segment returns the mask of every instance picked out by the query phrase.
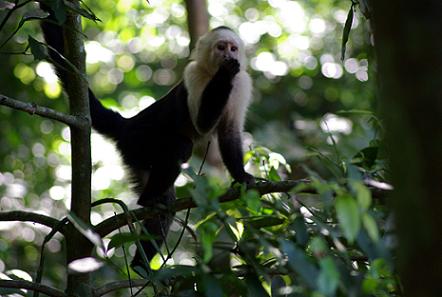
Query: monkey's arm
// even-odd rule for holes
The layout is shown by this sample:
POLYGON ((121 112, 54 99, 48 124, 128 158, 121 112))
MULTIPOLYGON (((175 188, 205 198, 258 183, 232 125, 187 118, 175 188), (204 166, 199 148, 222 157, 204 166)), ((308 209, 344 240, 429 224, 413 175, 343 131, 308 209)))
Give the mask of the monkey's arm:
POLYGON ((242 143, 241 134, 240 130, 236 127, 234 123, 230 122, 226 119, 222 119, 218 127, 218 138, 219 146, 221 154, 223 161, 234 180, 240 182, 244 182, 248 184, 252 184, 255 182, 255 178, 251 175, 245 172, 243 164, 243 158, 242 143))
POLYGON ((205 133, 210 131, 217 123, 222 113, 227 102, 232 89, 232 80, 239 71, 240 67, 238 60, 230 59, 224 61, 217 72, 207 85, 202 94, 196 123, 200 132, 205 133))

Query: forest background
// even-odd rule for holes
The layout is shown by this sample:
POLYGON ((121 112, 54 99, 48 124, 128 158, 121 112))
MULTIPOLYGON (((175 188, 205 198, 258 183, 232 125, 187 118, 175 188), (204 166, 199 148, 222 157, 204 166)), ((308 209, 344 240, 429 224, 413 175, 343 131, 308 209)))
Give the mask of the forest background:
MULTIPOLYGON (((190 160, 190 166, 176 181, 178 197, 192 197, 198 208, 178 213, 167 244, 151 264, 147 282, 126 268, 127 260, 132 256, 138 239, 131 228, 121 226, 109 234, 96 226, 121 212, 121 207, 136 208, 136 200, 127 183, 118 153, 109 141, 92 131, 92 201, 112 197, 123 201, 124 205, 107 203, 76 212, 74 180, 78 176, 71 160, 79 156, 71 145, 71 130, 65 124, 1 106, 0 114, 0 294, 25 295, 40 291, 50 296, 64 296, 63 291, 80 296, 100 296, 110 292, 116 296, 138 295, 209 296, 434 296, 440 291, 442 270, 440 233, 441 187, 441 66, 442 6, 436 1, 398 6, 394 2, 328 0, 294 1, 282 0, 260 1, 211 0, 207 1, 179 1, 104 0, 83 2, 80 9, 66 1, 56 9, 69 17, 79 12, 82 16, 88 79, 90 86, 106 106, 131 116, 158 99, 179 81, 196 37, 211 28, 221 25, 233 27, 245 42, 250 71, 254 82, 254 94, 245 129, 246 168, 255 175, 270 181, 250 191, 233 187, 235 200, 220 204, 218 198, 231 187, 230 181, 215 157, 209 156, 201 170, 202 153, 190 160), (93 244, 81 261, 67 268, 66 259, 76 258, 73 243, 81 245, 85 235, 93 244), (65 230, 54 222, 67 223, 75 230, 65 230), (26 216, 34 212, 45 217, 26 216)), ((26 107, 31 114, 40 106, 67 113, 69 104, 45 54, 42 36, 38 24, 46 16, 33 1, 0 2, 0 101, 4 105, 15 100, 32 103, 26 107)), ((76 203, 90 204, 87 193, 76 203)), ((82 102, 70 99, 71 111, 82 102)), ((76 29, 77 40, 82 40, 82 34, 76 29)), ((181 209, 187 209, 190 204, 183 203, 181 209)), ((87 169, 77 169, 87 176, 87 169)))

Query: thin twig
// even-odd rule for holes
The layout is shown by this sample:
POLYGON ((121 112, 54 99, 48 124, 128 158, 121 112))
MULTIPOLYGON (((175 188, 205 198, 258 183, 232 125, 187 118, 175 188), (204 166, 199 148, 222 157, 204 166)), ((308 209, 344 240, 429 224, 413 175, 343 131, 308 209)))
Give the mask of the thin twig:
POLYGON ((185 220, 183 224, 183 227, 181 231, 178 239, 175 245, 171 251, 168 254, 166 259, 161 266, 160 269, 165 266, 167 261, 172 257, 179 245, 182 239, 187 226, 190 213, 190 208, 188 208, 186 213, 185 220))
MULTIPOLYGON (((123 254, 126 268, 126 272, 127 272, 130 291, 130 296, 133 296, 133 289, 132 280, 130 274, 129 266, 127 258, 127 256, 124 242, 122 245, 123 254)), ((118 231, 121 235, 121 228, 118 228, 118 231)), ((115 215, 116 215, 115 211, 114 214, 115 215)))
POLYGON ((51 297, 65 297, 69 296, 64 293, 64 292, 54 288, 32 282, 20 280, 21 281, 15 280, 0 280, 0 288, 10 288, 25 289, 35 291, 37 291, 51 297))
MULTIPOLYGON (((48 242, 52 239, 54 235, 62 229, 63 229, 66 224, 68 223, 68 219, 66 217, 60 221, 59 222, 44 239, 44 240, 41 246, 40 255, 40 260, 35 281, 36 284, 41 284, 43 273, 45 258, 44 251, 45 253, 45 247, 48 242)), ((40 292, 38 291, 34 291, 33 297, 38 297, 40 292)))
POLYGON ((0 94, 0 105, 4 105, 9 107, 15 109, 27 112, 32 115, 36 114, 40 116, 58 121, 68 125, 72 127, 82 127, 87 124, 87 120, 79 117, 61 112, 45 107, 39 106, 33 103, 27 103, 14 99, 8 97, 4 95, 0 94))

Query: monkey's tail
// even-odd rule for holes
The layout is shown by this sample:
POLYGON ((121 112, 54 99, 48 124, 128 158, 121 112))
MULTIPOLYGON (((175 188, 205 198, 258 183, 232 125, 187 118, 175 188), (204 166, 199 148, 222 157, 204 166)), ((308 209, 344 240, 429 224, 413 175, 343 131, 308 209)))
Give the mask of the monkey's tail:
MULTIPOLYGON (((50 14, 46 20, 41 22, 41 26, 45 40, 49 46, 48 53, 55 67, 57 74, 64 85, 69 84, 69 72, 72 71, 65 59, 61 55, 65 55, 63 29, 60 25, 58 25, 53 13, 49 7, 42 3, 39 3, 42 9, 50 14)), ((126 119, 122 117, 119 113, 115 112, 104 107, 96 97, 90 88, 88 89, 90 110, 92 122, 92 127, 98 132, 116 140, 120 137, 122 127, 125 125, 126 119)))

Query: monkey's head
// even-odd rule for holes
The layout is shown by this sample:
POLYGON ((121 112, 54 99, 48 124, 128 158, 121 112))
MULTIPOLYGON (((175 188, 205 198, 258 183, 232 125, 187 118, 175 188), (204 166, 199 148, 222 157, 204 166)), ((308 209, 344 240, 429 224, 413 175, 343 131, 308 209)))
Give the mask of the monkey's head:
POLYGON ((200 67, 202 67, 211 74, 215 74, 223 60, 234 59, 240 63, 241 70, 245 70, 246 65, 245 60, 244 46, 242 41, 237 34, 227 27, 223 26, 214 29, 204 35, 198 40, 195 48, 194 57, 200 67))

